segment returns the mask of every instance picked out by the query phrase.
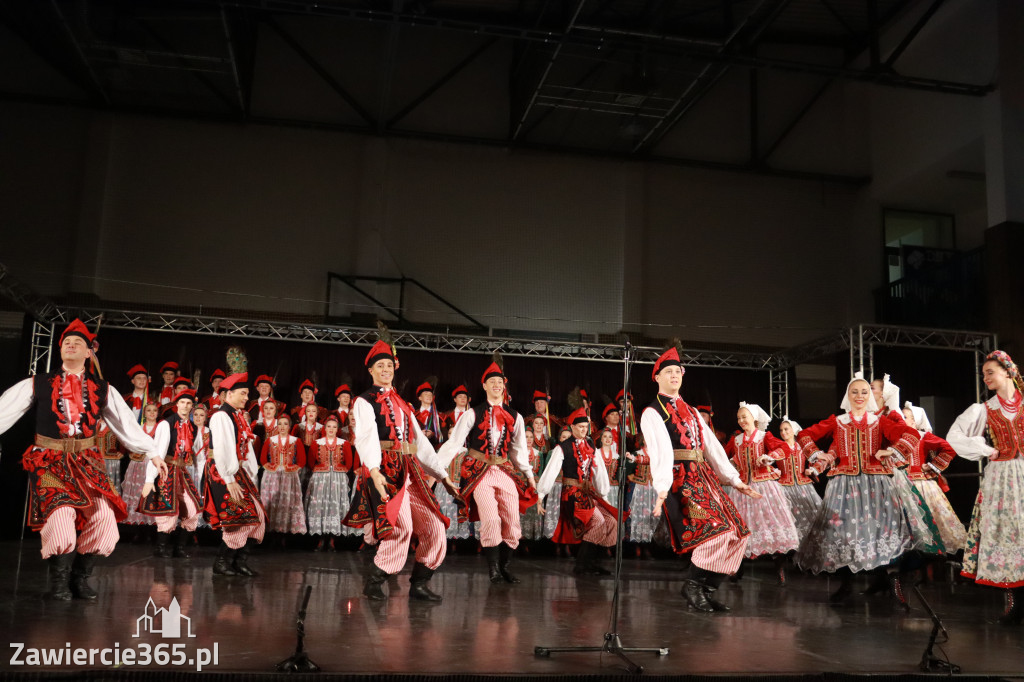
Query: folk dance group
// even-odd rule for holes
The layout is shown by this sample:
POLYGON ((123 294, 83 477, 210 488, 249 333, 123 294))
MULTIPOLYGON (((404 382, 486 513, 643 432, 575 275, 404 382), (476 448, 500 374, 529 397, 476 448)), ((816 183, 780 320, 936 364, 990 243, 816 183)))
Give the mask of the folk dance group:
MULTIPOLYGON (((159 398, 149 395, 144 367, 130 370, 135 389, 122 398, 96 371, 93 335, 76 319, 60 337, 61 368, 21 381, 0 396, 0 434, 34 407, 37 436, 22 458, 30 480, 29 525, 42 535, 42 556, 49 564, 52 599, 97 598, 89 582, 96 556, 109 556, 119 539, 118 524, 136 518, 156 524, 158 555, 187 554, 190 535, 203 522, 222 535, 214 575, 255 575, 248 555, 269 528, 286 533, 309 532, 326 537, 354 531, 377 549, 362 588, 367 599, 383 600, 388 576, 402 572, 415 537, 410 598, 439 601, 428 584, 445 559, 450 528, 473 524, 494 583, 519 583, 509 566, 522 537, 539 537, 557 515, 549 534, 556 543, 579 545, 574 572, 603 574, 598 558, 615 542, 619 517, 613 476, 619 466, 631 467, 625 515, 633 515, 632 533, 648 540, 661 521, 675 553, 691 557, 682 592, 690 607, 705 612, 729 610, 715 594, 726 577, 737 579, 744 558, 774 555, 782 583, 787 555, 804 571, 841 575, 834 602, 850 598, 854 573, 874 572, 873 589, 887 589, 905 607, 901 576, 925 555, 963 553, 963 576, 1002 589, 1006 596, 1005 623, 1020 623, 1024 614, 1024 434, 1020 372, 1006 352, 994 351, 983 364, 984 380, 994 396, 960 414, 945 440, 933 434, 923 409, 899 402, 899 389, 887 379, 871 382, 857 374, 848 385, 841 413, 805 428, 784 417, 777 437, 768 432, 769 416, 755 404, 740 403, 737 434, 727 440, 710 426, 710 408, 693 408, 679 395, 685 370, 674 346, 660 356, 651 373, 659 393, 642 412, 638 434, 619 432, 619 409, 609 404, 598 443, 585 405, 561 421, 546 413, 547 395, 538 391, 537 413, 526 419, 508 404, 503 368, 493 362, 480 378, 486 400, 470 407, 465 386, 455 390, 456 409, 441 420, 436 410, 416 411, 394 390, 397 354, 386 340, 377 341, 364 360, 373 387, 353 399, 349 387, 338 387, 339 409, 331 412, 315 404, 315 386, 303 386, 302 403, 288 414, 272 395, 273 379, 260 375, 252 401, 244 357, 234 348, 210 398, 201 402, 171 366, 159 398), (988 460, 968 530, 961 525, 945 497, 942 471, 957 454, 969 460, 988 460), (115 439, 133 455, 122 482, 109 445, 115 439), (812 483, 826 472, 829 480, 822 500, 812 483)), ((433 393, 428 383, 417 394, 433 393)))

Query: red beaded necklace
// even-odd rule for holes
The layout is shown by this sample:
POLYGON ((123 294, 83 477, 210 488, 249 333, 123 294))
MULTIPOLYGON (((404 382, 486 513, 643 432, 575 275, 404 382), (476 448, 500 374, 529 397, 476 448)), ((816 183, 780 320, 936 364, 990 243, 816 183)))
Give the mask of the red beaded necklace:
POLYGON ((1016 390, 1012 399, 1006 401, 1002 396, 996 395, 1003 410, 1009 413, 1015 413, 1019 411, 1022 403, 1022 394, 1016 390))

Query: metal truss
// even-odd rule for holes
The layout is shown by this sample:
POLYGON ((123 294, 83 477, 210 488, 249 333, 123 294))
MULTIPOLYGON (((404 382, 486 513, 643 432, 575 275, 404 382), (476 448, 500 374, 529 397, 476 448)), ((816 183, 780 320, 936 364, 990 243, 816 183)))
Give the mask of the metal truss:
POLYGON ((31 315, 35 320, 49 321, 55 318, 57 314, 57 306, 47 298, 37 293, 14 276, 2 262, 0 262, 0 296, 5 297, 20 308, 31 315))
POLYGON ((50 370, 52 355, 52 344, 55 326, 53 323, 33 321, 31 338, 29 371, 30 375, 34 375, 41 371, 46 372, 50 370))
MULTIPOLYGON (((695 367, 768 372, 771 413, 775 418, 789 413, 789 371, 797 365, 833 357, 838 353, 849 350, 851 373, 858 368, 873 372, 873 346, 925 348, 975 353, 976 393, 981 397, 980 368, 983 357, 996 347, 996 336, 985 332, 870 325, 860 325, 793 348, 775 352, 753 352, 687 349, 680 355, 684 365, 695 367)), ((31 374, 50 367, 54 331, 57 324, 65 324, 77 317, 90 326, 100 324, 106 328, 241 338, 251 338, 360 346, 372 345, 378 338, 376 329, 341 325, 270 321, 158 312, 70 308, 51 304, 34 308, 51 316, 33 322, 31 374)), ((622 345, 447 333, 392 330, 395 344, 403 350, 488 354, 497 351, 510 356, 610 362, 622 362, 625 350, 622 345)), ((652 365, 663 350, 655 346, 632 347, 633 362, 652 365)), ((23 286, 17 301, 34 301, 31 291, 23 286)), ((9 295, 9 283, 0 276, 0 284, 8 283, 0 292, 9 295)), ((0 274, 7 273, 0 264, 0 274)))
POLYGON ((773 368, 769 372, 770 415, 774 418, 781 418, 789 414, 789 370, 773 368))

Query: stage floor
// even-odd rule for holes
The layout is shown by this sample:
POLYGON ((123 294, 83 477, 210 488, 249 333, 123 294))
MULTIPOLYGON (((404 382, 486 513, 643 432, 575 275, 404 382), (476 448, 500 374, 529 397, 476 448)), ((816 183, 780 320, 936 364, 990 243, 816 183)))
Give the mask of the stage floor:
MULTIPOLYGON (((212 578, 213 547, 197 547, 193 559, 154 559, 149 545, 121 544, 110 559, 100 561, 93 583, 101 595, 97 603, 44 601, 46 567, 39 557, 39 539, 0 545, 0 601, 3 635, 8 642, 25 644, 19 659, 26 660, 28 649, 143 648, 179 644, 184 667, 149 665, 145 669, 193 670, 198 648, 217 649, 217 662, 203 668, 208 672, 267 671, 294 652, 297 603, 304 584, 314 587, 306 623, 306 650, 325 672, 344 673, 606 675, 624 668, 614 656, 592 653, 533 655, 535 646, 599 646, 609 628, 612 582, 607 579, 573 577, 571 558, 520 556, 513 565, 523 584, 494 586, 487 580, 485 559, 475 554, 451 555, 430 585, 445 597, 439 605, 408 600, 408 571, 387 586, 392 598, 381 604, 361 597, 361 577, 366 553, 260 549, 251 563, 263 574, 256 579, 212 578), (173 639, 146 632, 146 604, 151 597, 157 609, 170 607, 172 596, 180 606, 182 637, 173 639)), ((724 600, 734 608, 730 614, 707 615, 688 612, 680 591, 682 575, 678 561, 624 559, 619 633, 625 647, 670 647, 669 655, 635 654, 650 675, 701 674, 915 673, 932 625, 924 609, 914 599, 911 614, 898 613, 885 595, 858 597, 844 607, 829 606, 827 598, 836 581, 792 573, 787 588, 776 586, 770 563, 749 563, 741 583, 723 585, 724 600)), ((941 650, 968 675, 1021 676, 1024 669, 1024 627, 1004 627, 995 622, 1003 607, 999 590, 937 581, 921 588, 947 626, 951 640, 941 650)), ((95 665, 34 667, 12 665, 13 646, 0 665, 5 673, 116 668, 96 660, 95 665)))

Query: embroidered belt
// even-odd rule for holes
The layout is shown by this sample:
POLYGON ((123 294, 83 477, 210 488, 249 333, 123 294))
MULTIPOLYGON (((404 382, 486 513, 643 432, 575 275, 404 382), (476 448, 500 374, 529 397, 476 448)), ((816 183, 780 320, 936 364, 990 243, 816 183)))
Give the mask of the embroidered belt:
POLYGON ((95 436, 82 439, 65 438, 63 439, 56 439, 36 434, 35 439, 35 445, 41 448, 63 452, 67 454, 77 453, 86 450, 97 448, 97 439, 95 436))
POLYGON ((702 450, 684 449, 673 449, 674 462, 689 461, 704 462, 704 455, 702 450))
POLYGON ((467 453, 470 457, 486 463, 490 465, 500 465, 505 463, 508 461, 507 457, 503 456, 497 458, 489 456, 479 451, 470 448, 467 453))
POLYGON ((146 460, 145 454, 141 453, 136 453, 132 452, 134 453, 129 453, 129 456, 132 461, 141 462, 146 460))
POLYGON ((409 455, 413 455, 417 454, 417 444, 413 442, 408 442, 385 440, 380 441, 381 450, 394 451, 409 455))
POLYGON ((570 486, 583 488, 587 488, 592 487, 590 481, 584 481, 581 485, 580 479, 570 478, 563 478, 562 481, 563 486, 570 486))

